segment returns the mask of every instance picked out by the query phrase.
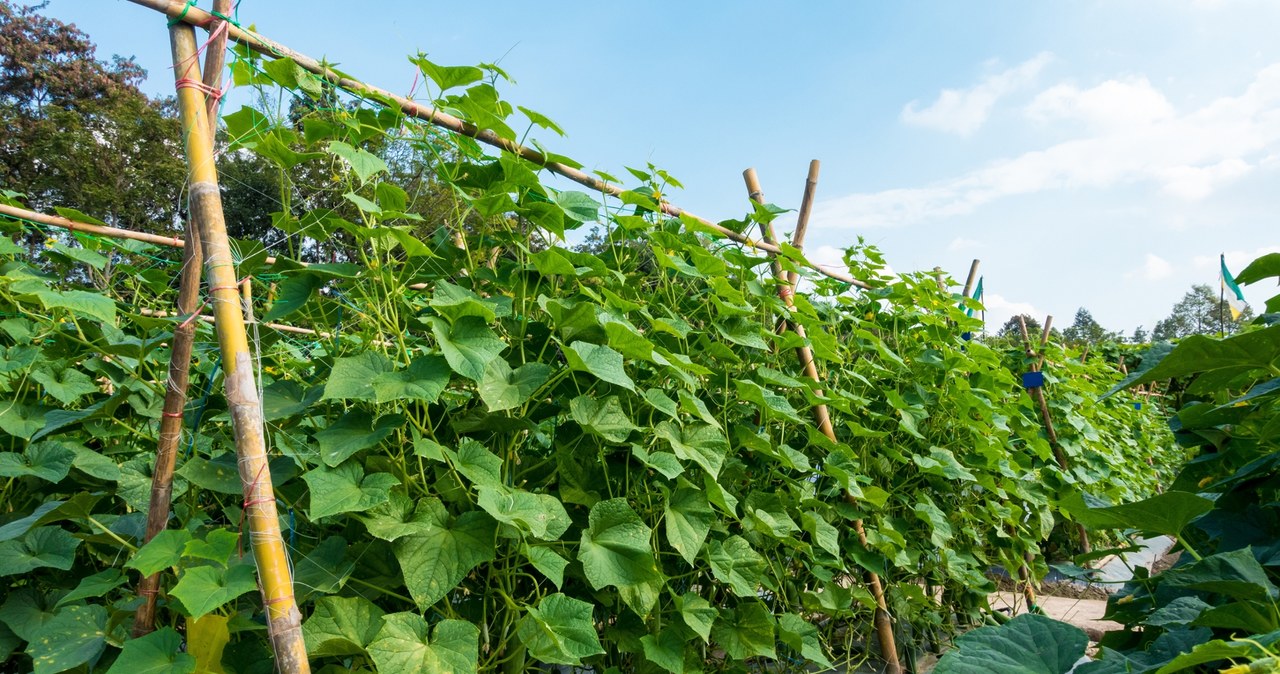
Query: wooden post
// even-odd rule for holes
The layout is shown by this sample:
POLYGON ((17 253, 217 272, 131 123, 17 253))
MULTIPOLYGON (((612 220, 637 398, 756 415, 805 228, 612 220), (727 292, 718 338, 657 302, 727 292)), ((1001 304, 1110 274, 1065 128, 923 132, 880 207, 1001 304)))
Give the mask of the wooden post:
POLYGON ((944 279, 944 270, 939 266, 935 266, 933 273, 939 289, 945 292, 948 289, 944 279))
POLYGON ((284 674, 304 674, 310 672, 301 630, 301 616, 294 597, 288 554, 282 538, 266 453, 261 404, 258 395, 232 253, 227 236, 205 104, 197 85, 201 83, 194 30, 188 25, 180 24, 169 27, 180 116, 189 173, 189 200, 192 217, 199 227, 223 367, 225 393, 235 435, 239 470, 244 492, 244 509, 277 669, 284 674))
POLYGON ((963 297, 968 298, 973 290, 977 275, 977 273, 980 263, 980 259, 973 259, 963 290, 963 297))
MULTIPOLYGON (((886 659, 886 674, 902 674, 891 618, 888 612, 882 584, 878 575, 869 570, 864 573, 865 582, 877 604, 874 621, 881 650, 886 659)), ((788 308, 793 306, 793 287, 776 257, 772 256, 771 265, 775 278, 779 283, 779 296, 788 308)), ((806 345, 797 348, 797 355, 805 376, 815 382, 820 382, 811 348, 806 345)), ((816 405, 814 409, 815 419, 823 435, 834 442, 838 442, 826 405, 816 405)), ((749 196, 758 203, 764 203, 763 195, 754 169, 748 169, 743 173, 749 196)), ((864 548, 868 547, 863 520, 854 521, 854 529, 860 543, 864 548)), ((772 224, 761 224, 761 236, 766 241, 771 242, 775 240, 772 224)), ((783 323, 803 340, 806 336, 803 326, 784 319, 783 323)), ((845 497, 850 504, 856 504, 856 499, 846 492, 845 497)), ((816 168, 811 164, 810 177, 816 182, 816 168)), ((812 200, 814 191, 807 188, 805 194, 806 199, 812 200)), ((814 390, 815 395, 822 396, 821 390, 814 390)), ((802 212, 807 212, 807 208, 802 204, 802 212)))
MULTIPOLYGON (((202 263, 200 237, 189 216, 185 229, 181 276, 177 305, 179 313, 191 316, 175 327, 171 345, 171 355, 151 488, 144 542, 149 541, 167 526, 171 507, 173 475, 176 467, 177 449, 182 436, 183 416, 189 381, 189 371, 196 327, 202 263)), ((136 610, 132 633, 136 638, 154 631, 155 613, 160 577, 158 573, 142 579, 137 590, 142 602, 136 610)), ((202 81, 210 90, 218 90, 221 84, 222 67, 225 62, 226 32, 224 28, 215 29, 206 53, 206 61, 202 81)), ((231 11, 231 0, 215 0, 214 8, 225 15, 231 11)), ((218 97, 209 96, 207 103, 210 114, 217 110, 218 97)), ((216 130, 217 116, 210 116, 210 139, 216 130)))
MULTIPOLYGON (((1056 461, 1060 468, 1064 471, 1069 471, 1069 463, 1056 435, 1053 424, 1052 419, 1042 387, 1037 386, 1028 389, 1029 394, 1036 403, 1040 411, 1044 428, 1056 461)), ((1043 354, 1037 356, 1033 348, 1025 320, 1019 315, 1018 319, 1024 343, 1026 358, 1032 362, 1032 372, 1039 372, 1043 361, 1043 354)), ((1087 531, 1081 523, 1077 525, 1082 551, 1087 554, 1092 551, 1087 531)), ((1046 327, 1042 334, 1042 346, 1047 343, 1052 316, 1046 318, 1046 327)))

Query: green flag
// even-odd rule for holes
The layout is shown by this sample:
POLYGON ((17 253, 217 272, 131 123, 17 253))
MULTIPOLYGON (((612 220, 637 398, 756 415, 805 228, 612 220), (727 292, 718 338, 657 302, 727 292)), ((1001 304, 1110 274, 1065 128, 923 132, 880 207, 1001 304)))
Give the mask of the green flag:
MULTIPOLYGON (((980 277, 973 292, 972 299, 974 300, 981 301, 983 296, 983 277, 980 277)), ((967 316, 972 317, 975 311, 972 307, 967 310, 967 316)))
POLYGON ((1223 294, 1230 308, 1233 321, 1238 319, 1245 309, 1246 305, 1244 297, 1239 287, 1225 264, 1225 253, 1220 256, 1221 267, 1220 270, 1220 278, 1223 294))

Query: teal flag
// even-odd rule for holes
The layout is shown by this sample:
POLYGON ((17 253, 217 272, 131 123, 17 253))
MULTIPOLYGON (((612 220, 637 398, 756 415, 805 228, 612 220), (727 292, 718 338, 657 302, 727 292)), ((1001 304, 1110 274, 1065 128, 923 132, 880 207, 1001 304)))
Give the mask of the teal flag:
MULTIPOLYGON (((981 301, 983 297, 983 277, 980 277, 973 292, 972 299, 979 301, 981 301)), ((967 311, 967 315, 971 318, 974 314, 974 309, 970 307, 967 311)))

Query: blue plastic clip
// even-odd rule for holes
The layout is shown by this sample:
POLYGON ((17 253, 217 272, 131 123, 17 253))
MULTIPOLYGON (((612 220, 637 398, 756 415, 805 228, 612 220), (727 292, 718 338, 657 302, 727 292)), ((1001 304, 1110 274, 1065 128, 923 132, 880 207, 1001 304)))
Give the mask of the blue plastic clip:
POLYGON ((1021 375, 1024 388, 1029 389, 1040 387, 1042 387, 1044 383, 1044 376, 1043 372, 1034 371, 1024 373, 1021 375))

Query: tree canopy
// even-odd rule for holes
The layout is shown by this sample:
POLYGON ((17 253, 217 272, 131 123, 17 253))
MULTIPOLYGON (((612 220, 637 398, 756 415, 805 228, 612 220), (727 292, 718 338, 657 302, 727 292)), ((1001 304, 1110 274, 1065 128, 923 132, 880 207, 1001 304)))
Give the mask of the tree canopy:
POLYGON ((1221 331, 1227 334, 1233 334, 1253 317, 1253 312, 1248 306, 1238 320, 1232 320, 1230 308, 1226 301, 1222 300, 1218 292, 1208 284, 1196 284, 1172 307, 1170 315, 1158 322, 1151 333, 1154 340, 1171 340, 1197 334, 1216 334, 1221 331))

